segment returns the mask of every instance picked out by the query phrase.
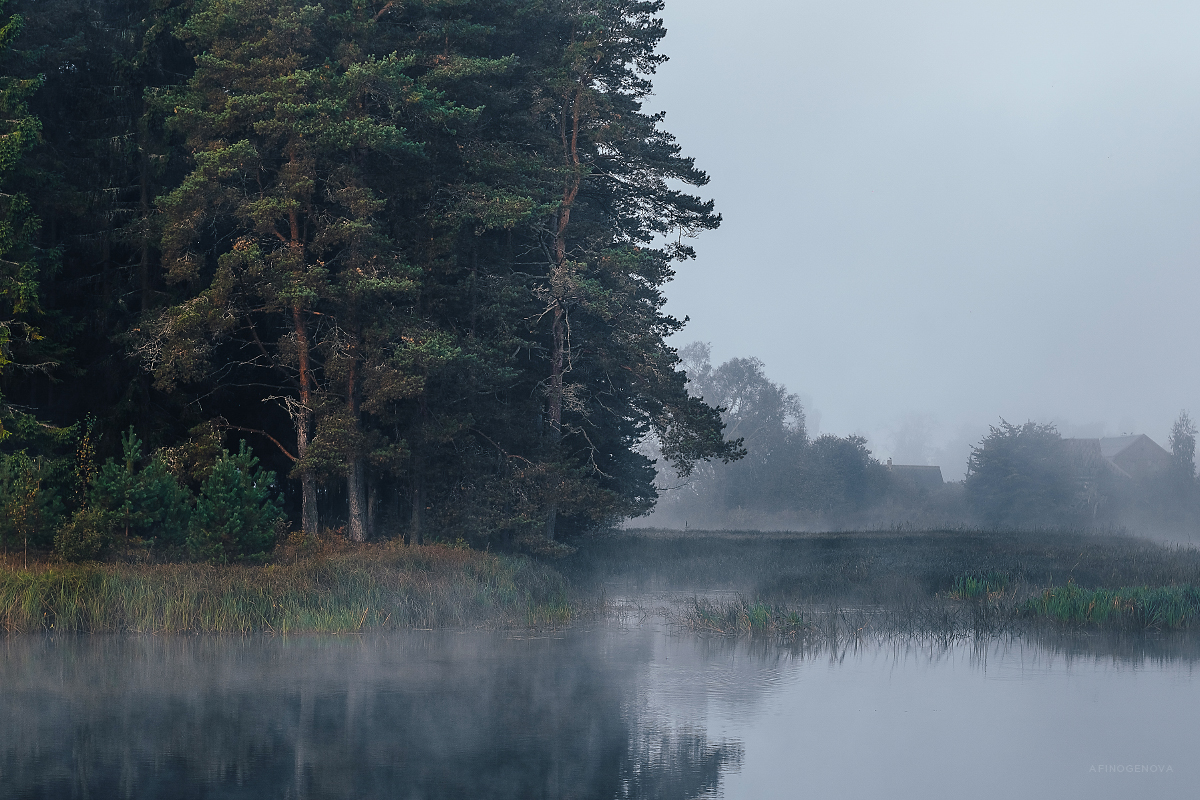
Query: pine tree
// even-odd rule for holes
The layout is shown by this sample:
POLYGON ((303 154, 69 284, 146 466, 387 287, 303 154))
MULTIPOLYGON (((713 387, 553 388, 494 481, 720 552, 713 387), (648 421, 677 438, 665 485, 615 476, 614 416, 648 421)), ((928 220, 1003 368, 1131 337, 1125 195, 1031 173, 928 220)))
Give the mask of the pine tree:
POLYGON ((45 286, 42 350, 61 363, 53 379, 8 378, 5 387, 69 420, 98 411, 100 453, 116 453, 118 433, 132 417, 151 445, 196 446, 223 429, 269 444, 270 466, 291 469, 303 530, 317 532, 320 513, 345 514, 351 538, 366 539, 406 504, 409 535, 419 541, 429 524, 470 535, 561 534, 644 512, 654 504, 654 465, 636 447, 653 431, 666 459, 684 474, 697 461, 738 457, 713 410, 689 395, 668 338, 682 323, 664 314, 662 291, 677 263, 693 255, 683 238, 719 224, 711 203, 673 188, 707 181, 661 127, 662 117, 642 111, 663 33, 659 2, 424 0, 294 6, 275 0, 185 0, 149 5, 143 0, 47 0, 34 6, 36 32, 15 76, 56 65, 38 99, 49 143, 30 154, 32 208, 47 221, 35 245, 64 253, 62 274, 45 286))
POLYGON ((157 539, 167 546, 182 546, 189 522, 192 500, 189 490, 179 484, 158 456, 145 454, 141 440, 131 427, 122 438, 122 457, 119 461, 109 458, 92 480, 86 509, 82 511, 101 532, 103 541, 120 535, 126 541, 157 539))
POLYGON ((274 544, 275 526, 281 516, 281 509, 274 490, 274 475, 258 467, 258 461, 242 442, 237 454, 225 452, 217 461, 201 490, 192 519, 187 541, 193 557, 221 563, 250 559, 269 551, 274 544))
MULTIPOLYGON (((360 316, 342 311, 362 303, 363 294, 396 300, 414 289, 412 271, 392 245, 380 218, 388 198, 372 177, 392 177, 391 164, 421 157, 421 149, 400 124, 403 114, 438 113, 437 98, 425 92, 405 73, 411 64, 407 56, 366 54, 359 45, 372 18, 358 4, 298 7, 273 0, 213 0, 198 6, 182 30, 197 54, 197 69, 187 87, 170 95, 171 127, 183 135, 196 165, 179 186, 161 201, 165 225, 163 244, 169 278, 198 288, 194 295, 166 310, 151 326, 164 354, 155 367, 162 386, 213 378, 212 369, 274 386, 294 424, 294 474, 301 481, 303 530, 317 532, 317 482, 321 465, 330 456, 311 446, 340 412, 347 420, 343 435, 357 431, 360 316), (343 392, 333 386, 332 361, 343 361, 343 392), (254 376, 268 369, 277 377, 254 376)), ((361 447, 345 440, 333 444, 344 455, 361 447)))
POLYGON ((666 32, 658 15, 662 2, 570 2, 538 0, 524 6, 509 40, 519 55, 517 90, 524 100, 506 121, 526 143, 527 172, 537 179, 536 199, 551 210, 529 230, 529 250, 542 253, 541 264, 530 264, 533 334, 545 359, 542 376, 530 375, 545 397, 541 460, 546 482, 545 535, 555 538, 561 498, 578 496, 594 521, 646 512, 654 504, 653 466, 634 448, 653 429, 663 444, 663 456, 685 473, 696 460, 737 458, 736 447, 722 440, 720 420, 713 410, 687 395, 677 356, 664 342, 682 323, 663 314, 662 288, 673 275, 671 264, 695 255, 682 239, 719 225, 712 203, 673 189, 670 182, 703 187, 708 179, 660 126, 663 116, 642 110, 654 70, 665 58, 656 49, 666 32), (677 235, 675 243, 655 246, 667 234, 677 235))

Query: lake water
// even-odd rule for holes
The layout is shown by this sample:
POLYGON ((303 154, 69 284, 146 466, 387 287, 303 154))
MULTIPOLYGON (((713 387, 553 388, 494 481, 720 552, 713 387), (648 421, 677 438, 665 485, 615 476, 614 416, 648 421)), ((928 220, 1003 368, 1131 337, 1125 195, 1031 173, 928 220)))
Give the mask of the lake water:
POLYGON ((1200 698, 1196 654, 1167 640, 1041 642, 1013 639, 986 643, 883 640, 799 650, 752 642, 701 638, 651 622, 533 636, 472 632, 412 632, 365 637, 223 638, 210 637, 10 637, 0 642, 0 797, 463 798, 913 798, 968 797, 1142 798, 1194 796, 1198 783, 1200 698))

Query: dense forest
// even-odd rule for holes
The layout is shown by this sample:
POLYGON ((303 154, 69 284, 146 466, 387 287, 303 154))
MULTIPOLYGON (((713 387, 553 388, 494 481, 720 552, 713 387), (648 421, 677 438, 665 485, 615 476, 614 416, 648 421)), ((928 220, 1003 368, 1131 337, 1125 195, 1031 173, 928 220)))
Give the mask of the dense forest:
POLYGON ((655 464, 639 445, 653 437, 657 457, 684 476, 699 462, 737 460, 743 452, 715 409, 688 392, 679 357, 665 340, 683 324, 664 313, 662 292, 676 265, 693 257, 690 238, 721 223, 711 201, 692 193, 708 180, 643 103, 663 54, 660 0, 330 0, 313 5, 257 0, 8 0, 0 40, 0 370, 0 497, 5 547, 28 545, 86 559, 118 541, 216 560, 252 557, 289 525, 309 533, 340 526, 351 540, 400 535, 419 542, 428 531, 480 544, 492 537, 553 539, 648 512, 656 501, 655 464))

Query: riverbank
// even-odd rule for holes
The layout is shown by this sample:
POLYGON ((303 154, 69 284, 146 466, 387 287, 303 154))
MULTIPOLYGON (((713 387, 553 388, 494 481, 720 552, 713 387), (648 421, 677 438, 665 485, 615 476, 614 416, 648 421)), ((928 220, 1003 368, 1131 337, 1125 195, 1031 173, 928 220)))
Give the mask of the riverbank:
POLYGON ((883 531, 822 534, 641 530, 608 532, 580 539, 573 555, 555 560, 475 551, 441 545, 406 547, 397 542, 353 546, 341 540, 282 545, 266 565, 148 564, 124 563, 69 565, 10 556, 0 564, 0 628, 6 632, 279 633, 350 633, 390 629, 559 627, 603 611, 665 614, 683 628, 707 634, 766 636, 792 640, 864 630, 925 635, 1014 631, 1040 622, 1072 629, 1139 630, 1200 629, 1200 551, 1127 536, 1075 532, 883 531))
POLYGON ((83 564, 32 563, 26 568, 13 557, 0 571, 0 628, 9 633, 49 632, 230 633, 354 633, 372 630, 457 627, 520 628, 567 625, 582 605, 570 598, 568 585, 557 571, 526 557, 493 554, 435 545, 406 547, 390 543, 352 547, 321 546, 279 551, 271 564, 215 566, 204 564, 83 564))
POLYGON ((1164 630, 1200 627, 1200 549, 1162 544, 1130 535, 1058 530, 1011 532, 957 530, 818 533, 771 533, 747 531, 680 531, 645 529, 615 532, 586 539, 562 567, 574 584, 615 597, 684 597, 672 612, 678 625, 697 632, 793 639, 868 629, 906 634, 1000 633, 1046 624, 1077 630, 1164 630))

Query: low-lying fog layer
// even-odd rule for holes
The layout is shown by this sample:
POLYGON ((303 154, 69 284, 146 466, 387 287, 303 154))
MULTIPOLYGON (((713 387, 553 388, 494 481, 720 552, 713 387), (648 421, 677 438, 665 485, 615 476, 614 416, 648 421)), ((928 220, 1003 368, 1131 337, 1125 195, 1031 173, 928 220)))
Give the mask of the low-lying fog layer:
POLYGON ((6 796, 534 798, 853 797, 1178 797, 1197 780, 1190 739, 1198 653, 1155 654, 1154 641, 959 642, 861 640, 803 650, 728 639, 704 639, 648 624, 523 637, 496 633, 410 632, 371 638, 291 638, 12 637, 0 644, 0 769, 6 796))

